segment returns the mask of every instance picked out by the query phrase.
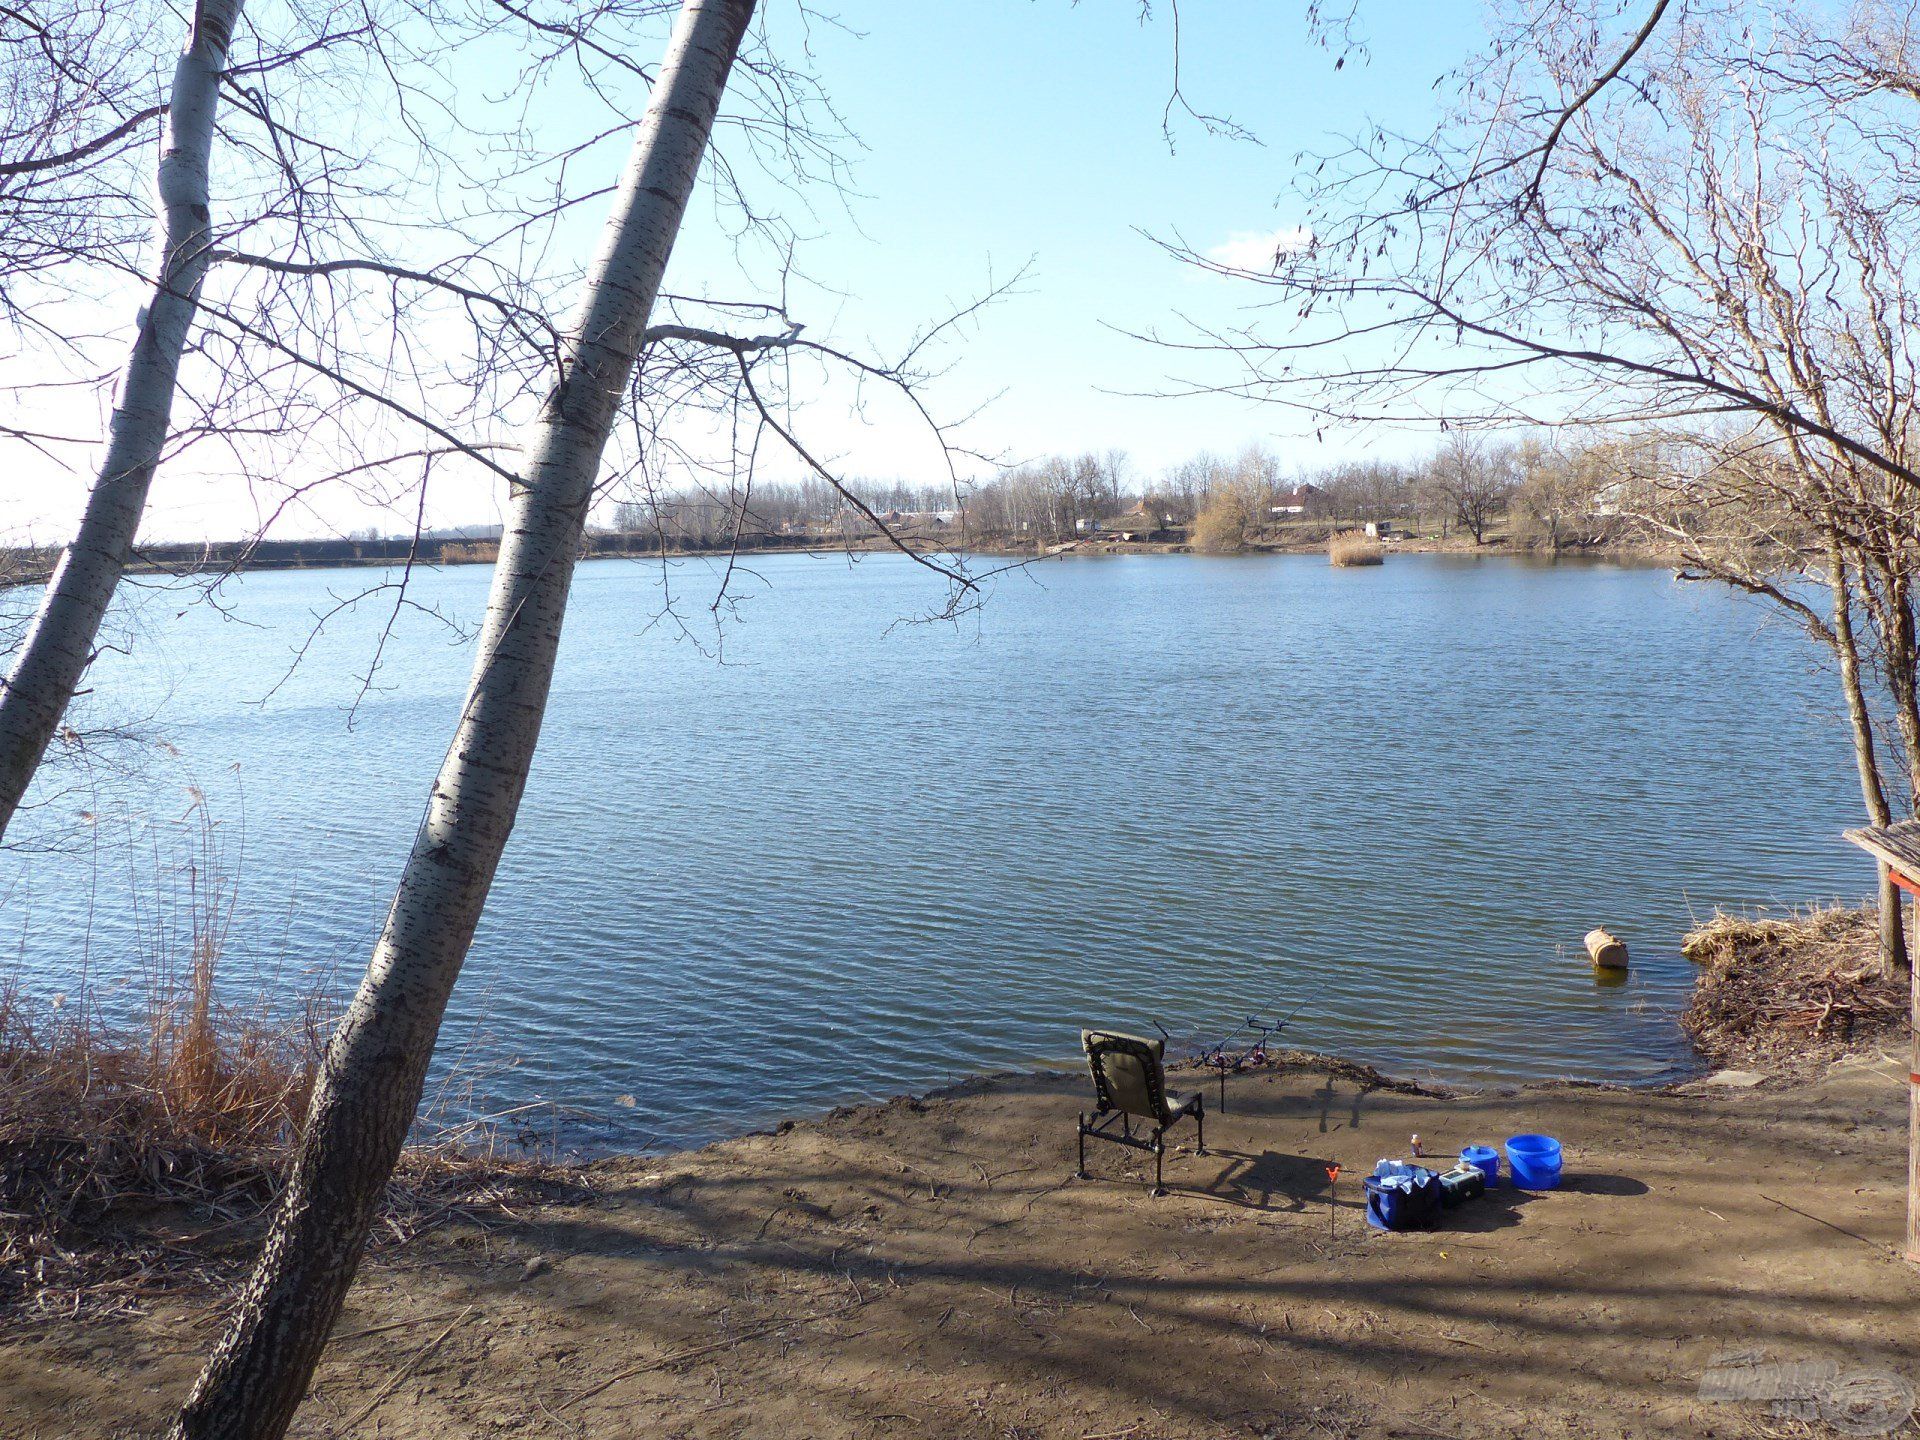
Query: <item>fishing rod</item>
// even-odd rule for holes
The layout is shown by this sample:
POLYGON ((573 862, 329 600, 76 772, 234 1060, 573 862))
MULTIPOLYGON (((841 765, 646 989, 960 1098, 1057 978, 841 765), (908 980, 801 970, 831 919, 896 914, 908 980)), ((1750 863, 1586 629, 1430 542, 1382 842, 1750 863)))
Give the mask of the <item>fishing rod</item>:
MULTIPOLYGON (((1218 1071, 1218 1110, 1225 1113, 1225 1081, 1229 1071, 1239 1072, 1255 1054, 1263 1055, 1268 1042, 1287 1028, 1307 1006, 1317 1000, 1326 988, 1322 985, 1296 1003, 1286 1015, 1277 1019, 1273 1018, 1280 996, 1276 995, 1257 1007, 1218 1041, 1195 1052, 1196 1062, 1218 1071), (1230 1056, 1229 1051, 1250 1030, 1257 1031, 1256 1037, 1236 1054, 1230 1056)), ((1151 1022, 1168 1045, 1177 1043, 1169 1030, 1156 1018, 1151 1022)))

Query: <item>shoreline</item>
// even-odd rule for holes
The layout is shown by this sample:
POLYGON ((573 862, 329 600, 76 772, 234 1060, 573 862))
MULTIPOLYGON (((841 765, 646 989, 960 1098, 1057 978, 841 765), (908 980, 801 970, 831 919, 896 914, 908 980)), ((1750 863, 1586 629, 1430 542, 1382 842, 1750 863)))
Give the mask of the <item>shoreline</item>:
MULTIPOLYGON (((1084 1074, 976 1076, 921 1096, 851 1107, 673 1155, 612 1158, 583 1168, 578 1193, 460 1217, 371 1255, 354 1287, 299 1433, 319 1436, 376 1402, 380 1434, 402 1440, 510 1429, 531 1436, 674 1434, 692 1440, 779 1433, 852 1440, 898 1435, 1195 1440, 1332 1434, 1357 1440, 1529 1433, 1561 1440, 1698 1434, 1766 1421, 1765 1406, 1720 1398, 1708 1383, 1731 1337, 1781 1363, 1913 1379, 1902 1319, 1920 1297, 1920 1274, 1896 1259, 1904 1182, 1905 1077, 1894 1051, 1859 1055, 1812 1078, 1648 1088, 1548 1081, 1504 1095, 1431 1095, 1333 1061, 1231 1077, 1223 1114, 1208 1094, 1207 1155, 1175 1131, 1164 1199, 1147 1194, 1152 1161, 1113 1146, 1089 1147, 1087 1180, 1074 1179, 1074 1115, 1089 1099, 1084 1074), (1553 1193, 1493 1192, 1421 1232, 1381 1234, 1362 1223, 1357 1176, 1421 1133, 1431 1156, 1537 1129, 1568 1146, 1568 1179, 1553 1193)), ((192 1383, 225 1292, 214 1288, 150 1293, 134 1309, 72 1318, 31 1314, 0 1327, 0 1433, 148 1432, 192 1383)), ((222 1248, 228 1276, 243 1270, 259 1233, 174 1219, 171 1244, 222 1248)))
MULTIPOLYGON (((137 550, 126 571, 129 576, 156 577, 347 569, 446 568, 493 564, 498 545, 492 541, 433 540, 414 553, 408 542, 268 541, 250 553, 244 542, 148 545, 137 550)), ((789 542, 775 537, 734 548, 726 545, 657 547, 622 545, 620 536, 604 536, 580 558, 587 560, 623 559, 644 561, 749 559, 772 555, 856 556, 899 553, 895 545, 870 537, 835 543, 814 536, 789 542)), ((1524 559, 1545 563, 1609 563, 1646 568, 1674 568, 1676 556, 1640 546, 1615 544, 1553 551, 1496 540, 1480 545, 1450 540, 1401 538, 1387 542, 1384 554, 1524 559)), ((1005 560, 1033 561, 1129 556, 1206 554, 1185 541, 1128 541, 1097 537, 1076 541, 1017 543, 994 539, 947 549, 956 536, 905 536, 929 553, 960 553, 1005 560)), ((1240 559, 1268 556, 1326 556, 1328 538, 1267 540, 1205 558, 1240 559)), ((21 587, 45 583, 58 551, 13 552, 21 587)))
MULTIPOLYGON (((1876 935, 1867 912, 1828 908, 1773 921, 1721 916, 1691 935, 1704 953, 1686 1034, 1712 1073, 1653 1083, 1556 1079, 1472 1088, 1397 1075, 1335 1055, 1278 1047, 1226 1080, 1196 1057, 1169 1067, 1173 1091, 1200 1091, 1206 1120, 1170 1129, 1162 1195, 1150 1193, 1155 1163, 1136 1149, 1076 1141, 1075 1120, 1094 1098, 1084 1067, 972 1074, 912 1095, 843 1106, 674 1152, 612 1154, 574 1167, 424 1152, 383 1213, 295 1435, 330 1436, 348 1414, 392 1440, 501 1431, 559 1440, 657 1434, 700 1440, 766 1433, 871 1440, 903 1434, 1021 1440, 1402 1440, 1524 1433, 1554 1440, 1646 1440, 1763 1429, 1770 1418, 1861 1418, 1869 1401, 1897 1429, 1920 1390, 1908 1340, 1920 1269, 1900 1258, 1906 1197, 1906 1037, 1891 981, 1830 995, 1844 1025, 1781 1020, 1810 982, 1829 988, 1876 935), (1382 1157, 1446 1167, 1464 1147, 1537 1132, 1565 1145, 1566 1175, 1550 1192, 1496 1188, 1413 1232, 1368 1227, 1359 1180, 1382 1157), (1769 1412, 1775 1371, 1814 1385, 1769 1412)), ((0 1297, 0 1434, 157 1433, 184 1396, 265 1230, 264 1208, 116 1196, 89 1268, 0 1297)))
MULTIPOLYGON (((1685 1091, 1733 1068, 1695 1049, 1691 1066, 1685 1074, 1630 1080, 1589 1079, 1570 1076, 1457 1080, 1397 1073, 1335 1051, 1276 1047, 1265 1062, 1228 1070, 1228 1097, 1236 1082, 1262 1076, 1311 1073, 1392 1093, 1442 1100, 1516 1099, 1534 1092, 1594 1091, 1657 1094, 1685 1091)), ((640 1163, 696 1153, 749 1138, 782 1136, 801 1126, 847 1117, 863 1110, 935 1102, 981 1092, 1002 1085, 1045 1084, 1088 1079, 1085 1058, 1069 1058, 1024 1068, 974 1069, 922 1089, 871 1095, 824 1105, 751 1128, 653 1148, 565 1151, 559 1159, 587 1167, 620 1162, 640 1163)), ((1211 1105, 1219 1087, 1218 1069, 1196 1059, 1168 1059, 1165 1069, 1183 1092, 1202 1091, 1211 1105)))

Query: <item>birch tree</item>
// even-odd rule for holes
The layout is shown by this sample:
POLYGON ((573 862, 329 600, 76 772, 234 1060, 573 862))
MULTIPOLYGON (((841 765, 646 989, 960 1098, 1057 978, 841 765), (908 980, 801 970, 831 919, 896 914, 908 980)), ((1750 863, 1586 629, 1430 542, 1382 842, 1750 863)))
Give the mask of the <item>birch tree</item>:
POLYGON ((599 467, 753 5, 752 0, 686 0, 674 29, 579 308, 566 330, 561 375, 526 443, 467 699, 372 962, 325 1056, 295 1161, 256 1269, 218 1346, 173 1429, 174 1440, 275 1440, 286 1432, 344 1300, 377 1205, 416 1112, 439 1025, 518 810, 545 710, 574 563, 599 467))
POLYGON ((166 136, 155 180, 161 212, 155 276, 121 380, 106 453, 77 532, 61 557, 0 691, 0 838, 4 835, 93 656, 99 629, 126 565, 170 427, 179 369, 212 253, 210 163, 223 70, 241 10, 241 0, 197 0, 186 47, 175 68, 167 109, 166 136))

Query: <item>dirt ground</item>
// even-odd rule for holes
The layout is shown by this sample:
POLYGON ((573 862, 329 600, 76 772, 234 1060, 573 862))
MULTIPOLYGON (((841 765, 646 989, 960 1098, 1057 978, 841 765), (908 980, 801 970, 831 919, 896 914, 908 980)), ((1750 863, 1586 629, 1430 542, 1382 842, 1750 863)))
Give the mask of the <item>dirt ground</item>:
MULTIPOLYGON (((1454 1098, 1405 1095, 1310 1071, 1236 1077, 1206 1133, 1213 1153, 1168 1155, 1169 1196, 1150 1198, 1136 1152, 1092 1146, 1089 1181, 1069 1178, 1084 1077, 1063 1074, 978 1080, 931 1098, 861 1108, 664 1159, 604 1163, 593 1202, 443 1230, 366 1266, 294 1433, 304 1437, 977 1437, 981 1440, 1201 1437, 1739 1436, 1885 1432, 1889 1397, 1920 1381, 1920 1272, 1896 1257, 1904 1220, 1905 1067, 1892 1052, 1846 1062, 1816 1081, 1656 1091, 1550 1087, 1454 1098), (1559 1135, 1569 1155, 1565 1188, 1532 1197, 1504 1189, 1419 1234, 1380 1235, 1362 1223, 1359 1176, 1419 1132, 1435 1155, 1527 1129, 1559 1135), (1332 1204, 1323 1165, 1345 1167, 1332 1204)), ((165 1300, 128 1319, 16 1323, 0 1334, 0 1437, 10 1440, 153 1434, 188 1385, 219 1320, 203 1298, 165 1300)))

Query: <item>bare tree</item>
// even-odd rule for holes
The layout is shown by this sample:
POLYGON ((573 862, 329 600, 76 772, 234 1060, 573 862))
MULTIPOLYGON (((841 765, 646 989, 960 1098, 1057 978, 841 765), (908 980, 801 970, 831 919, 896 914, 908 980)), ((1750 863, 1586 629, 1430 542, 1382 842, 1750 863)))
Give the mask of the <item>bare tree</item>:
MULTIPOLYGON (((169 108, 144 44, 152 17, 125 0, 42 0, 30 7, 0 6, 0 192, 0 317, 11 327, 28 331, 39 327, 35 303, 53 277, 106 259, 110 263, 142 242, 146 218, 134 188, 139 174, 152 175, 144 155, 169 108)), ((30 442, 44 439, 29 428, 6 426, 0 432, 30 442)))
MULTIPOLYGON (((1679 550, 1682 578, 1717 581, 1770 602, 1832 656, 1840 680, 1863 803, 1875 825, 1891 824, 1897 800, 1881 763, 1867 688, 1870 669, 1856 619, 1862 611, 1863 576, 1852 560, 1860 548, 1849 540, 1850 509, 1832 474, 1807 475, 1753 427, 1723 427, 1715 431, 1643 437, 1623 475, 1623 509, 1679 550)), ((1881 956, 1895 971, 1909 964, 1898 893, 1885 866, 1880 871, 1881 956)))
MULTIPOLYGON (((1702 0, 1663 20, 1665 5, 1623 37, 1618 10, 1604 0, 1553 0, 1551 25, 1532 7, 1507 3, 1493 13, 1493 47, 1459 78, 1454 113, 1428 138, 1370 134, 1305 183, 1315 241, 1242 282, 1312 318, 1302 331, 1266 336, 1255 327, 1193 338, 1191 353, 1229 355, 1239 375, 1230 388, 1312 413, 1370 422, 1445 414, 1455 425, 1618 425, 1692 436, 1704 445, 1677 477, 1704 494, 1713 544, 1689 549, 1693 569, 1785 606, 1836 657, 1870 815, 1896 805, 1868 747, 1875 709, 1892 710, 1899 747, 1920 727, 1910 709, 1912 496, 1918 483, 1913 403, 1920 381, 1910 340, 1919 316, 1920 134, 1912 123, 1920 70, 1906 8, 1871 0, 1848 11, 1702 0), (1811 614, 1796 585, 1810 579, 1832 602, 1811 614)), ((1887 916, 1887 963, 1904 964, 1894 916, 1887 916)))
POLYGON ((170 427, 177 377, 213 248, 209 168, 223 71, 242 0, 197 0, 187 45, 175 69, 157 186, 164 213, 155 276, 124 371, 108 448, 80 525, 47 586, 0 694, 0 837, 4 834, 92 658, 99 629, 126 564, 170 427))
POLYGON ((733 63, 753 12, 752 0, 685 0, 577 316, 566 332, 562 375, 528 441, 466 704, 372 963, 326 1055, 291 1175, 258 1265, 222 1340, 172 1431, 177 1440, 277 1440, 292 1420, 352 1278, 377 1204, 415 1115, 440 1022, 515 817, 544 714, 572 572, 604 452, 733 63))
POLYGON ((1456 432, 1449 435, 1428 466, 1427 485, 1438 506, 1472 536, 1476 545, 1485 543, 1490 525, 1506 511, 1513 489, 1511 458, 1506 450, 1490 446, 1470 435, 1456 432))
POLYGON ((1519 537, 1554 554, 1601 544, 1621 530, 1616 507, 1607 506, 1602 496, 1624 479, 1625 454, 1632 445, 1599 438, 1588 443, 1551 443, 1529 435, 1513 451, 1516 480, 1508 508, 1519 537))
MULTIPOLYGON (((573 320, 555 329, 554 380, 527 428, 510 481, 510 508, 467 698, 367 973, 327 1050, 292 1168, 255 1271, 207 1368, 172 1431, 175 1440, 275 1440, 291 1420, 351 1282, 374 1211, 414 1118, 440 1024, 517 813, 540 732, 572 576, 597 494, 634 473, 611 454, 619 421, 631 421, 653 452, 663 447, 653 407, 692 404, 733 406, 748 438, 736 514, 748 515, 761 434, 773 438, 886 537, 947 583, 949 615, 975 587, 967 573, 894 534, 872 507, 810 451, 760 365, 767 356, 815 358, 912 395, 920 354, 955 318, 917 336, 904 356, 882 366, 808 338, 773 304, 746 306, 781 323, 774 332, 748 337, 677 320, 651 322, 662 277, 755 8, 752 0, 682 0, 612 210, 573 320)), ((763 85, 779 70, 757 62, 743 66, 763 85)), ((565 24, 567 43, 589 44, 587 30, 565 24)))

